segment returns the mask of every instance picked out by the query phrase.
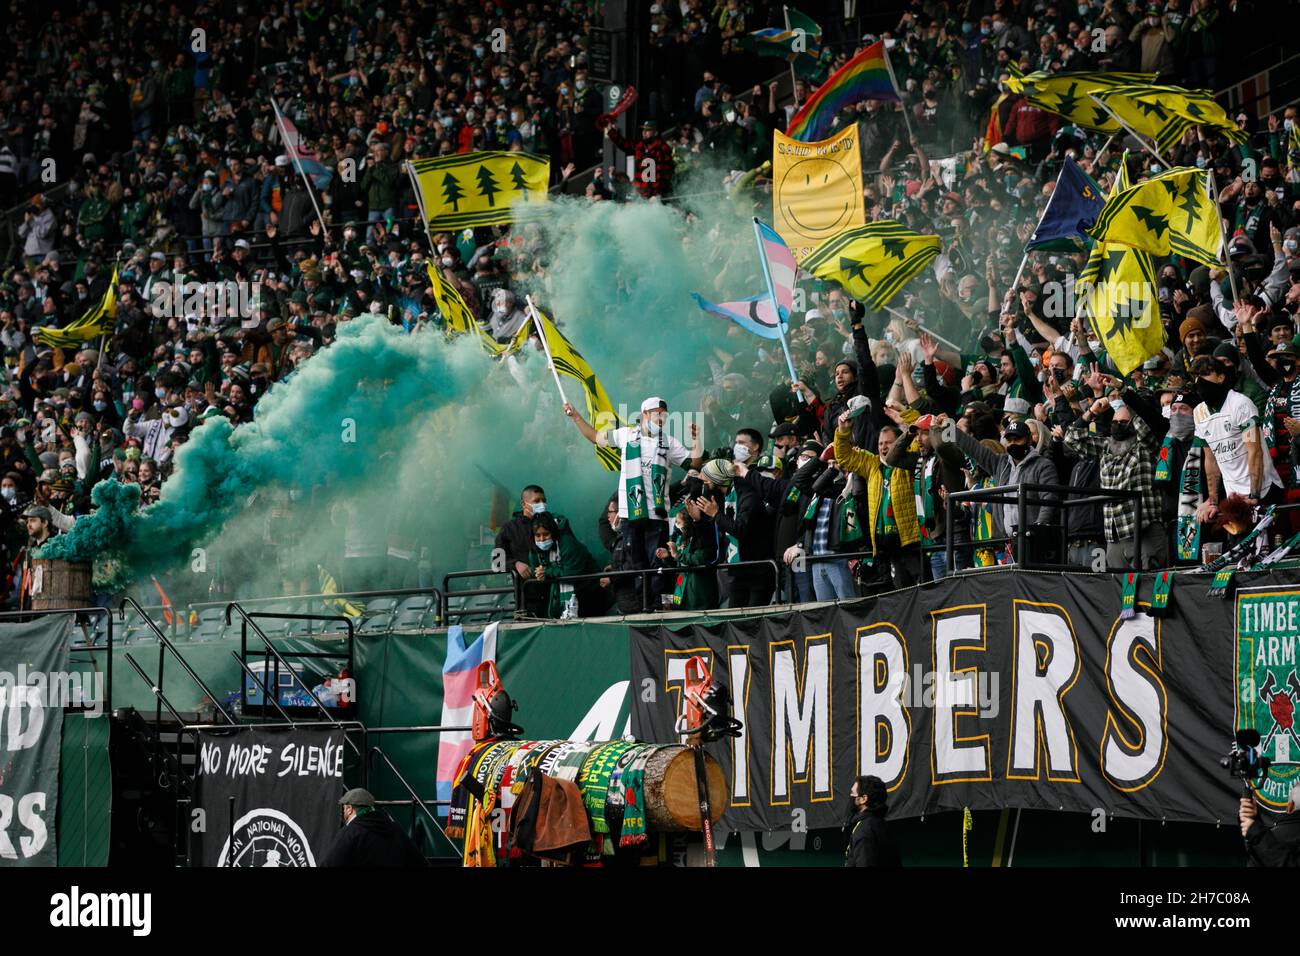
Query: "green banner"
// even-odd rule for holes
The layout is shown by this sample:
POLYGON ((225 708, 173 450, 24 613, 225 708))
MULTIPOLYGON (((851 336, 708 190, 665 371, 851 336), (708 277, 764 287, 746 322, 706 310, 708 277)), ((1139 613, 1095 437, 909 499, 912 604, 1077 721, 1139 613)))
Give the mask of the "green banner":
POLYGON ((45 617, 32 622, 0 626, 0 755, 0 866, 52 866, 57 864, 57 813, 63 706, 75 702, 66 698, 70 687, 67 663, 67 647, 71 616, 45 617))

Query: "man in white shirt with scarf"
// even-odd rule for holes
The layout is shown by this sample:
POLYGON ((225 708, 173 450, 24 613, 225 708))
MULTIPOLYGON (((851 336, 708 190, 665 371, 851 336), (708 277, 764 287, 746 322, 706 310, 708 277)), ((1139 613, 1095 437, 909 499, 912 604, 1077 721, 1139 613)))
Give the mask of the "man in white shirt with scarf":
POLYGON ((622 520, 623 550, 627 557, 628 569, 644 569, 653 566, 656 551, 666 546, 669 535, 669 473, 672 466, 698 467, 705 461, 697 424, 690 425, 691 450, 664 431, 668 406, 662 398, 650 397, 642 403, 637 427, 606 428, 599 431, 581 417, 574 407, 566 403, 563 410, 573 421, 582 435, 595 445, 620 449, 622 463, 618 489, 619 515, 622 520))

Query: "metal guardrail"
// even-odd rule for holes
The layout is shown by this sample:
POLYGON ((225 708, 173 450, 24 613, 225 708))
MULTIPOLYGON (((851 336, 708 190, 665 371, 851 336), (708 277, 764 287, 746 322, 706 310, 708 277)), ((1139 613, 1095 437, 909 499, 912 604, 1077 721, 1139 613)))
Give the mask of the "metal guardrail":
MULTIPOLYGON (((1032 505, 1038 506, 1049 505, 1066 511, 1070 508, 1119 501, 1132 501, 1136 511, 1134 559, 1140 570, 1142 563, 1142 535, 1144 531, 1141 492, 1134 490, 1088 489, 1087 494, 1080 497, 1066 497, 1079 494, 1081 490, 1069 485, 1023 483, 949 493, 950 505, 946 511, 945 542, 947 567, 953 568, 957 543, 953 540, 955 508, 950 503, 999 504, 1014 504, 1017 508, 1017 520, 1014 534, 1008 537, 1015 543, 1014 553, 1017 565, 1032 570, 1078 571, 1078 567, 1064 563, 1056 564, 1031 560, 1026 544, 1031 532, 1028 522, 1028 508, 1032 505)), ((1068 535, 1066 521, 1061 521, 1059 528, 1060 554, 1063 560, 1067 552, 1068 535)), ((998 542, 992 540, 977 543, 982 546, 998 542)))

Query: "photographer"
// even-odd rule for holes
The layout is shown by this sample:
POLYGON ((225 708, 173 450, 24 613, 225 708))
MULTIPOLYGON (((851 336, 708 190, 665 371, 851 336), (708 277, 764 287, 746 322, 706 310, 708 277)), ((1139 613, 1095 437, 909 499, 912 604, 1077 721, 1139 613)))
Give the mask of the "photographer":
POLYGON ((1289 790, 1286 812, 1276 823, 1270 825, 1258 819, 1258 812, 1253 797, 1244 797, 1240 800, 1239 821, 1249 857, 1248 866, 1265 867, 1289 867, 1300 866, 1300 783, 1296 783, 1289 790))

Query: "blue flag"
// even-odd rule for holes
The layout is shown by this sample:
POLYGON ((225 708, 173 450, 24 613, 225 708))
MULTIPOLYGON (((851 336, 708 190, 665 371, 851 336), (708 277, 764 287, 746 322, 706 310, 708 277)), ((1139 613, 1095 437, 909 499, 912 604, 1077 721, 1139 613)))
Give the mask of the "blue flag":
POLYGON ((1072 157, 1066 156, 1055 186, 1041 220, 1026 246, 1026 251, 1043 249, 1072 251, 1084 247, 1088 241, 1084 230, 1094 225, 1105 203, 1100 187, 1075 162, 1072 157))

